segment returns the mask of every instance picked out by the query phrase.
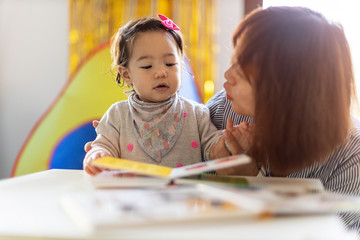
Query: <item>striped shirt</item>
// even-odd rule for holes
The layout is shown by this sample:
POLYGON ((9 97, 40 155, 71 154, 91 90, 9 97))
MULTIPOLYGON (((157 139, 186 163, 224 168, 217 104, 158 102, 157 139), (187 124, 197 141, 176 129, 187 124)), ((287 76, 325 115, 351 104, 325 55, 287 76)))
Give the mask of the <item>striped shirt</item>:
MULTIPOLYGON (((315 178, 320 179, 323 184, 325 189, 330 191, 355 196, 360 196, 360 122, 353 118, 353 127, 349 132, 346 143, 344 145, 340 146, 327 156, 327 160, 323 163, 316 163, 309 167, 299 171, 292 173, 287 177, 292 178, 315 178)), ((234 125, 237 125, 244 121, 251 123, 253 119, 252 117, 240 115, 234 112, 231 107, 231 102, 227 99, 225 90, 223 89, 213 96, 206 104, 210 110, 210 116, 213 123, 218 129, 226 129, 226 120, 230 117, 233 121, 234 125)), ((356 229, 360 234, 360 214, 356 213, 350 213, 348 214, 343 214, 342 218, 346 225, 351 229, 356 229)), ((271 175, 266 171, 261 175, 268 176, 271 175)))

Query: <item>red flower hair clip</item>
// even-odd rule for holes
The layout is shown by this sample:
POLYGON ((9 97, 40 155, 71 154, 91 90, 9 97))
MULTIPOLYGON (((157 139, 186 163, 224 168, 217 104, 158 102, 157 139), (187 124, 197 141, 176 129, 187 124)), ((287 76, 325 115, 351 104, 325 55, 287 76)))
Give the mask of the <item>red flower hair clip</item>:
POLYGON ((167 28, 174 30, 180 30, 180 28, 175 24, 174 24, 172 20, 163 15, 159 14, 158 15, 158 16, 162 21, 163 19, 162 24, 163 25, 167 28))

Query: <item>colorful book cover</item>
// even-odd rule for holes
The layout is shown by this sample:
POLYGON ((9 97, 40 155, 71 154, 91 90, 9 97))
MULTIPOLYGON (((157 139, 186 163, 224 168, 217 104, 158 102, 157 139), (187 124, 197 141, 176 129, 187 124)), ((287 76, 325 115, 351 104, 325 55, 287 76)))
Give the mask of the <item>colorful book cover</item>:
MULTIPOLYGON (((75 193, 64 195, 60 200, 60 204, 67 214, 75 223, 82 233, 92 235, 97 233, 113 231, 111 230, 146 226, 157 224, 166 224, 183 222, 190 223, 196 221, 214 220, 218 221, 225 218, 244 218, 249 219, 257 216, 257 211, 256 206, 250 210, 244 209, 233 203, 216 196, 212 196, 198 189, 197 184, 193 185, 173 185, 160 188, 142 188, 114 190, 99 190, 95 191, 91 194, 85 193, 75 193)), ((251 198, 246 201, 251 203, 251 198)))
POLYGON ((195 175, 202 173, 235 166, 250 163, 250 157, 243 154, 219 159, 202 162, 181 167, 174 168, 168 167, 152 164, 123 159, 111 157, 106 157, 95 160, 93 164, 99 167, 114 170, 127 170, 139 174, 165 178, 173 179, 195 175))

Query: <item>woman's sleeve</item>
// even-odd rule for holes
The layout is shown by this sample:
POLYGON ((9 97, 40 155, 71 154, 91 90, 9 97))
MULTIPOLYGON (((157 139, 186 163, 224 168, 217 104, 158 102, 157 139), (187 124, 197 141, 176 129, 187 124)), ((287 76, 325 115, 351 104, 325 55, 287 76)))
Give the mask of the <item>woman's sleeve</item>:
POLYGON ((324 187, 330 191, 337 192, 342 194, 346 194, 360 196, 360 154, 355 154, 349 158, 346 162, 338 166, 337 170, 335 171, 325 184, 324 187))
MULTIPOLYGON (((349 158, 345 163, 339 165, 338 170, 334 172, 334 173, 324 185, 325 189, 339 193, 352 196, 360 196, 360 154, 355 154, 349 158)), ((354 230, 360 233, 360 212, 356 212, 352 213, 346 213, 340 214, 342 220, 349 229, 354 230)))
POLYGON ((206 106, 208 107, 210 114, 210 119, 217 129, 225 129, 223 128, 224 110, 224 102, 226 98, 226 93, 224 89, 223 89, 218 92, 206 102, 206 106))

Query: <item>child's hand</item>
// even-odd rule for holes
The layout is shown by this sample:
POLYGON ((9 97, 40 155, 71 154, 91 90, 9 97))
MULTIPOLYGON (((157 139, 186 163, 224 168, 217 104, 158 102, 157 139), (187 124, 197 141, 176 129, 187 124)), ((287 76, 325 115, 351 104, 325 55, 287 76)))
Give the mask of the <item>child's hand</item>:
MULTIPOLYGON (((91 147, 92 141, 88 142, 87 142, 84 147, 85 152, 89 152, 91 150, 92 146, 91 147)), ((94 120, 92 123, 93 127, 96 128, 98 126, 99 122, 98 120, 94 120)))
POLYGON ((210 159, 216 159, 226 157, 231 155, 231 153, 225 145, 225 140, 223 136, 221 136, 218 141, 211 146, 210 153, 210 159))
POLYGON ((104 169, 92 165, 92 162, 96 159, 108 156, 110 156, 111 155, 106 152, 101 150, 99 150, 86 155, 84 160, 83 163, 83 167, 86 172, 91 175, 95 175, 103 171, 104 169))

